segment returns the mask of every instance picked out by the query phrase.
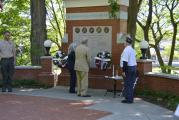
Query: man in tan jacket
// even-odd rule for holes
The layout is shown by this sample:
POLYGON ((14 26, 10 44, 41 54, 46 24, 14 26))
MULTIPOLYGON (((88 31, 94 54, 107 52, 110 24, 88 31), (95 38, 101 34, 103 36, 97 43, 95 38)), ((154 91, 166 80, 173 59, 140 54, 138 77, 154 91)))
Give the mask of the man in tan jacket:
POLYGON ((91 96, 87 94, 88 86, 88 75, 90 64, 91 58, 90 54, 89 49, 87 46, 88 42, 88 39, 84 39, 80 42, 82 43, 76 48, 75 53, 76 57, 75 55, 75 67, 77 78, 77 95, 80 96, 85 97, 89 97, 91 96))

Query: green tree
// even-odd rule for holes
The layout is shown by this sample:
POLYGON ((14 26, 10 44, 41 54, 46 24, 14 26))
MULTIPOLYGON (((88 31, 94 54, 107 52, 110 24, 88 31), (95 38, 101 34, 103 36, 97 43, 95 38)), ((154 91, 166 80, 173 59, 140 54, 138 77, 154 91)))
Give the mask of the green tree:
POLYGON ((59 50, 61 47, 61 43, 64 36, 66 24, 65 23, 65 13, 64 4, 63 0, 47 0, 46 4, 47 10, 47 24, 48 22, 47 27, 48 39, 52 40, 56 45, 57 46, 57 50, 59 50))
MULTIPOLYGON (((139 19, 137 19, 137 22, 142 29, 143 29, 144 34, 144 38, 148 43, 149 41, 149 34, 150 26, 152 21, 152 17, 153 5, 153 1, 152 0, 148 0, 143 2, 146 8, 146 5, 148 5, 147 11, 140 10, 140 13, 138 13, 142 15, 141 16, 139 15, 142 19, 147 19, 145 21, 141 20, 140 22, 139 18, 140 19, 138 16, 139 19)), ((149 52, 147 53, 149 58, 150 58, 150 53, 149 52)))
POLYGON ((178 21, 177 17, 178 5, 179 4, 177 0, 163 0, 165 1, 159 0, 153 0, 151 5, 149 0, 149 5, 147 0, 143 4, 139 13, 138 19, 138 23, 143 30, 144 34, 144 38, 149 41, 150 45, 150 46, 154 48, 157 55, 158 60, 161 67, 162 72, 167 73, 165 72, 171 73, 172 61, 173 61, 175 46, 176 39, 177 33, 177 27, 178 21), (170 51, 170 55, 168 65, 165 65, 160 50, 160 44, 162 40, 171 40, 172 42, 172 46, 170 51), (148 5, 149 10, 146 9, 146 5, 148 5), (154 15, 153 16, 153 17, 150 16, 154 15), (172 33, 171 31, 172 29, 172 33))
MULTIPOLYGON (((17 46, 17 53, 19 53, 19 45, 23 45, 23 54, 17 54, 17 65, 30 65, 32 60, 32 65, 39 65, 40 60, 40 56, 44 55, 44 49, 43 42, 46 38, 46 30, 45 23, 47 22, 47 26, 48 35, 48 39, 52 40, 59 47, 56 49, 60 49, 61 45, 61 41, 64 35, 65 25, 64 9, 63 0, 49 0, 43 1, 17 0, 11 1, 5 0, 4 3, 4 8, 3 12, 0 12, 0 33, 1 33, 5 30, 9 29, 12 33, 12 38, 15 42, 17 46), (44 7, 41 7, 45 5, 41 3, 47 2, 46 3, 47 10, 47 13, 44 7), (43 15, 47 16, 47 21, 46 20, 44 16, 44 18, 40 17, 40 16, 43 11, 43 15), (39 11, 43 8, 45 10, 39 11), (31 8, 32 6, 31 11, 30 10, 30 6, 31 8), (29 16, 32 14, 32 17, 29 16), (31 27, 31 23, 32 21, 32 25, 31 27), (44 31, 42 32, 39 31, 44 31)), ((2 33, 0 36, 1 40, 3 38, 2 33)))
POLYGON ((110 8, 109 13, 109 17, 115 19, 117 19, 117 13, 118 13, 120 8, 118 2, 118 0, 108 0, 109 6, 110 8))
POLYGON ((24 50, 22 55, 17 55, 17 65, 25 65, 30 64, 29 48, 30 44, 29 36, 30 34, 30 16, 29 18, 30 13, 29 8, 30 10, 30 4, 29 6, 30 1, 28 0, 18 0, 12 1, 4 0, 4 8, 2 12, 0 12, 0 36, 1 40, 3 38, 2 34, 4 30, 8 30, 11 31, 12 35, 12 38, 16 45, 17 49, 18 49, 20 43, 24 45, 24 50))
MULTIPOLYGON (((169 15, 170 19, 173 29, 172 28, 173 33, 172 38, 172 46, 170 51, 170 55, 169 59, 168 66, 172 66, 172 62, 173 60, 174 54, 176 43, 177 29, 179 22, 178 15, 179 9, 176 8, 179 8, 179 1, 177 0, 163 0, 165 1, 165 5, 167 8, 169 12, 169 15)), ((171 73, 171 69, 168 69, 168 73, 171 73)))

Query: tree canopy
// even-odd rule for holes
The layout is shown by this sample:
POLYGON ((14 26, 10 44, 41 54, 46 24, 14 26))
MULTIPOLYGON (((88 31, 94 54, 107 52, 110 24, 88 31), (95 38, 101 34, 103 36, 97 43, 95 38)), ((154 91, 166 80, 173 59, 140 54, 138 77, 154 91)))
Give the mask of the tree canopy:
MULTIPOLYGON (((31 65, 29 64, 38 65, 39 63, 39 57, 43 55, 45 51, 44 52, 43 44, 44 40, 49 39, 55 43, 56 47, 51 52, 61 49, 61 41, 63 38, 65 31, 65 10, 63 0, 0 0, 4 3, 0 2, 0 9, 2 9, 0 13, 0 39, 2 39, 2 32, 7 29, 12 32, 12 38, 15 42, 17 47, 17 65, 31 65), (19 47, 23 48, 23 55, 20 50, 19 47), (41 37, 39 35, 43 33, 41 37), (42 17, 38 15, 44 16, 42 17)), ((171 73, 172 63, 174 59, 178 60, 178 44, 176 44, 179 40, 178 28, 179 20, 179 0, 129 0, 128 17, 128 32, 136 41, 136 49, 139 49, 137 43, 144 39, 148 41, 151 47, 155 50, 162 72, 166 72, 171 73), (160 47, 162 41, 169 41, 171 44, 171 48, 170 46, 166 46, 165 52, 161 52, 160 47), (168 58, 167 64, 166 64, 164 55, 167 54, 168 58)), ((118 11, 118 5, 116 4, 116 0, 109 0, 110 5, 113 5, 118 11)), ((148 54, 150 57, 150 52, 148 54)))

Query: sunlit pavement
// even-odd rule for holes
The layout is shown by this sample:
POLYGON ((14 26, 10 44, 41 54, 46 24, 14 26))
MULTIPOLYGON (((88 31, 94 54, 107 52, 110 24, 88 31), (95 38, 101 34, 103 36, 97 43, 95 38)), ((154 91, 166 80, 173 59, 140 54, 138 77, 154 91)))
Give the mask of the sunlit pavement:
POLYGON ((13 93, 10 94, 14 94, 19 95, 38 96, 42 96, 45 97, 61 99, 70 100, 79 100, 87 104, 93 103, 93 105, 83 108, 85 109, 98 110, 113 113, 99 119, 100 120, 177 120, 177 118, 173 116, 173 112, 164 108, 144 101, 139 98, 135 98, 135 100, 133 104, 127 104, 121 103, 122 98, 118 96, 115 98, 113 98, 113 94, 109 92, 106 96, 104 96, 105 90, 103 90, 89 89, 89 94, 93 96, 91 97, 79 97, 75 95, 77 94, 72 94, 68 93, 68 88, 59 86, 58 87, 47 89, 15 89, 13 93))

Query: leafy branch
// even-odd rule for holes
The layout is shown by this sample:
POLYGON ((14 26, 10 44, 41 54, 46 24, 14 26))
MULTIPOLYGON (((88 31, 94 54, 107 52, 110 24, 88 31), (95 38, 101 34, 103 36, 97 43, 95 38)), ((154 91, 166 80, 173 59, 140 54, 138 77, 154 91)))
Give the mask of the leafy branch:
POLYGON ((116 2, 119 0, 108 0, 109 5, 110 9, 109 13, 110 17, 111 18, 112 18, 116 19, 117 17, 117 11, 118 13, 120 8, 118 3, 116 2))

